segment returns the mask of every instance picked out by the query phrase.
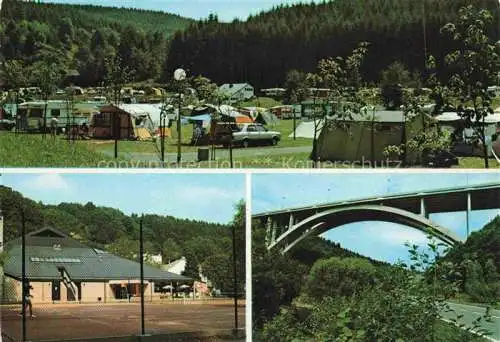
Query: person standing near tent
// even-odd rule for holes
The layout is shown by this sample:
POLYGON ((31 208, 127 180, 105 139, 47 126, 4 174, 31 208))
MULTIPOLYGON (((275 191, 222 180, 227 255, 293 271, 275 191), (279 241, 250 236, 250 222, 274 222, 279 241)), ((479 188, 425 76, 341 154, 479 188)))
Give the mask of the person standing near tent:
POLYGON ((193 138, 192 144, 195 145, 197 145, 198 140, 202 137, 202 122, 197 122, 195 125, 194 133, 193 138))

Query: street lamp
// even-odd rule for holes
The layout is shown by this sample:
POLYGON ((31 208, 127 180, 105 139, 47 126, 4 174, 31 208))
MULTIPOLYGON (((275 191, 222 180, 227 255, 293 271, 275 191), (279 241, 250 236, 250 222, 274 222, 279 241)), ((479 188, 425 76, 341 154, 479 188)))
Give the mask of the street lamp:
MULTIPOLYGON (((181 88, 179 85, 179 100, 178 105, 177 126, 177 141, 177 163, 179 164, 181 161, 181 120, 180 116, 181 104, 181 88)), ((174 79, 180 83, 178 84, 182 84, 180 82, 186 79, 186 73, 184 69, 179 68, 174 71, 174 79)))
POLYGON ((237 293, 238 289, 237 274, 237 266, 236 249, 237 251, 236 244, 236 224, 232 224, 232 245, 233 251, 232 255, 233 271, 233 288, 234 298, 233 296, 234 302, 234 328, 233 333, 236 337, 237 336, 238 332, 238 300, 237 293))
POLYGON ((168 110, 165 100, 160 113, 160 133, 159 131, 160 137, 160 144, 161 160, 164 167, 165 157, 165 134, 166 124, 167 110, 168 110))

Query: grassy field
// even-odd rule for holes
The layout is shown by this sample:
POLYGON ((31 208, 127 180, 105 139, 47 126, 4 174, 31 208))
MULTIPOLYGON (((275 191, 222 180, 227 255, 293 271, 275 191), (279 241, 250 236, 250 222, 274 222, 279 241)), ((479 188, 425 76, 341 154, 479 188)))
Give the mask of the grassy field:
POLYGON ((465 304, 472 305, 480 307, 489 307, 495 309, 500 310, 500 301, 496 302, 495 304, 491 304, 477 303, 472 300, 471 299, 467 294, 462 293, 449 301, 451 302, 459 304, 465 304))
MULTIPOLYGON (((117 161, 112 157, 114 152, 114 141, 106 141, 82 140, 71 143, 60 136, 54 140, 49 134, 44 140, 41 134, 15 134, 11 132, 0 132, 0 166, 11 167, 122 167, 131 168, 160 167, 183 168, 230 168, 230 162, 228 158, 219 158, 215 161, 201 162, 188 162, 180 165, 174 164, 163 165, 158 162, 147 163, 124 159, 123 153, 133 153, 158 154, 160 144, 149 141, 118 141, 118 157, 117 161)), ((234 151, 233 168, 256 168, 307 169, 315 167, 324 169, 329 168, 364 168, 369 169, 373 167, 368 161, 363 164, 359 162, 321 162, 315 166, 309 159, 310 152, 304 152, 288 153, 280 155, 275 154, 267 156, 239 156, 240 147, 234 151)), ((303 138, 292 139, 288 137, 293 128, 293 122, 289 120, 283 120, 274 127, 269 127, 281 132, 283 138, 276 150, 282 147, 312 146, 312 140, 303 138)), ((474 157, 460 158, 458 168, 465 168, 484 169, 484 164, 482 158, 474 157)), ((182 131, 183 140, 182 153, 196 152, 199 147, 188 145, 191 138, 192 127, 186 124, 182 131)), ((175 129, 172 137, 166 140, 166 153, 173 153, 177 152, 175 129)), ((374 168, 398 168, 398 164, 377 163, 374 168)), ((495 159, 490 159, 490 168, 500 168, 495 159)))
POLYGON ((493 99, 492 104, 493 109, 496 110, 498 108, 500 108, 500 96, 497 96, 497 97, 493 99))
MULTIPOLYGON (((293 131, 293 120, 280 120, 279 124, 267 126, 269 130, 275 130, 281 133, 281 140, 278 146, 283 147, 312 146, 312 139, 302 138, 295 139, 288 137, 293 131)), ((161 144, 150 141, 119 141, 118 152, 157 153, 161 144)), ((199 147, 190 145, 193 129, 191 125, 183 125, 181 128, 181 134, 182 152, 196 152, 199 147)), ((77 143, 89 146, 92 150, 110 153, 114 151, 114 141, 110 140, 104 141, 86 140, 88 141, 80 141, 77 143)), ((177 152, 177 132, 174 126, 173 128, 171 137, 165 140, 166 153, 173 153, 177 152)), ((297 121, 297 127, 300 122, 301 121, 297 121)))
MULTIPOLYGON (((458 166, 454 166, 454 168, 460 168, 465 169, 469 168, 476 169, 484 169, 484 161, 482 158, 478 157, 460 157, 459 160, 459 164, 458 166)), ((500 168, 500 164, 493 158, 489 158, 489 168, 496 169, 500 168)))
POLYGON ((0 166, 4 167, 97 167, 101 161, 113 160, 103 156, 103 155, 83 146, 65 141, 58 138, 54 139, 48 134, 44 139, 41 135, 19 134, 17 135, 10 132, 0 132, 0 166))
POLYGON ((459 328, 453 324, 442 321, 438 321, 438 323, 434 326, 435 336, 435 340, 433 341, 440 342, 459 341, 480 342, 484 342, 488 341, 487 339, 479 336, 474 335, 459 328))
MULTIPOLYGON (((119 152, 153 153, 157 153, 160 149, 160 142, 146 141, 133 141, 121 140, 118 144, 118 148, 119 152)), ((196 152, 199 147, 190 145, 193 132, 192 125, 183 125, 181 128, 181 136, 182 152, 196 152)), ((110 153, 114 151, 114 140, 103 140, 99 141, 93 140, 85 140, 78 143, 89 146, 93 150, 101 152, 106 151, 110 153)), ((167 153, 171 152, 172 153, 177 151, 177 132, 174 124, 172 128, 172 136, 165 139, 165 147, 167 153)))
MULTIPOLYGON (((284 147, 307 146, 312 146, 312 139, 302 138, 297 138, 294 141, 293 138, 288 136, 293 133, 293 120, 281 120, 275 125, 270 125, 267 127, 269 130, 273 130, 277 131, 281 133, 281 140, 278 146, 284 147)), ((299 126, 301 120, 296 120, 296 126, 299 126)))
POLYGON ((239 103, 239 107, 258 107, 269 108, 282 105, 283 103, 272 98, 266 97, 257 97, 257 98, 239 103))

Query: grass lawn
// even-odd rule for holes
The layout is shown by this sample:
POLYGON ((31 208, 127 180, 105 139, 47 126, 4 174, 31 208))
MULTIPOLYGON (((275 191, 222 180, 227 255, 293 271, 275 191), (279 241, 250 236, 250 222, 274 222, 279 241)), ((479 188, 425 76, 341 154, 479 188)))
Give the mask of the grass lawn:
MULTIPOLYGON (((312 139, 302 138, 296 138, 296 140, 288 137, 293 131, 293 120, 280 120, 279 124, 267 126, 269 130, 275 130, 281 133, 281 140, 277 147, 312 146, 312 139)), ((118 146, 118 151, 121 152, 154 153, 158 153, 160 146, 159 142, 145 141, 119 141, 118 146)), ((199 146, 194 146, 190 145, 193 130, 191 125, 184 125, 181 127, 182 147, 182 152, 197 152, 199 146)), ((103 140, 101 141, 89 140, 87 141, 79 141, 79 144, 87 145, 92 149, 96 151, 105 151, 111 154, 114 150, 114 140, 103 140)), ((165 141, 166 153, 173 153, 177 152, 177 132, 174 126, 172 129, 172 137, 166 139, 165 141)), ((301 121, 297 121, 297 127, 301 121)))
POLYGON ((75 144, 58 138, 54 139, 48 134, 45 139, 39 134, 35 135, 27 134, 17 134, 10 132, 0 132, 0 166, 13 167, 98 167, 99 162, 113 160, 105 157, 101 154, 79 144, 75 144))
MULTIPOLYGON (((118 143, 118 152, 154 153, 158 153, 160 149, 160 142, 146 141, 136 141, 120 140, 118 143)), ((192 125, 181 125, 181 136, 182 152, 196 152, 198 148, 197 146, 191 146, 190 144, 193 132, 192 125)), ((80 144, 88 145, 93 150, 102 152, 106 151, 109 153, 114 152, 114 140, 102 140, 98 141, 94 140, 87 140, 85 141, 79 141, 80 144)), ((165 144, 166 152, 177 152, 177 131, 174 123, 171 130, 172 136, 165 139, 165 144)))
POLYGON ((257 98, 239 103, 238 107, 258 107, 269 108, 282 105, 283 103, 272 98, 266 97, 257 97, 257 98))
POLYGON ((500 96, 497 96, 497 97, 493 99, 492 104, 492 106, 494 110, 500 107, 500 96))
MULTIPOLYGON (((278 146, 283 147, 308 146, 312 146, 312 139, 304 138, 297 138, 294 141, 293 137, 288 136, 293 133, 293 120, 280 120, 276 125, 271 125, 267 126, 268 129, 277 131, 281 133, 281 140, 278 146)), ((296 126, 299 126, 301 120, 296 120, 296 126)))
MULTIPOLYGON (((459 160, 459 164, 458 166, 454 166, 454 168, 460 168, 465 169, 469 168, 474 169, 484 169, 484 161, 482 158, 478 157, 460 157, 459 160)), ((489 158, 489 168, 500 168, 500 164, 493 158, 489 158)))
POLYGON ((450 300, 450 302, 461 304, 471 305, 481 307, 489 307, 495 309, 500 310, 500 302, 498 302, 494 304, 487 304, 474 302, 470 297, 466 294, 461 293, 456 297, 450 300))
POLYGON ((442 321, 437 321, 434 327, 435 337, 434 341, 437 342, 463 341, 478 342, 484 342, 488 341, 487 339, 470 333, 461 329, 453 324, 442 321))
MULTIPOLYGON (((163 167, 159 163, 155 164, 137 163, 120 158, 120 153, 145 153, 158 154, 159 144, 157 149, 154 142, 148 141, 119 141, 118 146, 119 157, 117 161, 112 157, 114 150, 114 142, 88 140, 71 143, 65 140, 61 136, 54 140, 48 134, 44 140, 40 134, 15 134, 11 132, 0 132, 0 166, 11 167, 124 167, 128 168, 163 167)), ((299 152, 280 155, 258 156, 238 156, 238 148, 234 152, 233 168, 270 168, 293 169, 308 169, 313 168, 313 164, 309 159, 310 152, 299 152)), ((281 147, 312 146, 312 139, 298 138, 294 140, 288 137, 293 128, 293 121, 283 119, 280 123, 270 128, 281 131, 283 138, 276 150, 281 147)), ((215 161, 201 162, 186 162, 179 166, 175 164, 164 165, 165 167, 178 168, 230 168, 230 162, 228 158, 219 158, 215 161)), ((346 162, 326 162, 320 162, 317 167, 322 169, 329 168, 372 168, 369 164, 346 162)), ((473 157, 460 158, 460 162, 457 168, 469 168, 484 169, 483 158, 473 157)), ((173 153, 177 152, 175 129, 172 137, 166 140, 166 153, 173 153)), ((187 144, 191 138, 191 125, 183 126, 183 143, 187 144)), ((182 145, 182 152, 196 152, 199 146, 182 145)), ((399 165, 387 165, 378 163, 375 168, 397 168, 399 165)), ((500 168, 495 159, 490 159, 490 168, 500 168)))

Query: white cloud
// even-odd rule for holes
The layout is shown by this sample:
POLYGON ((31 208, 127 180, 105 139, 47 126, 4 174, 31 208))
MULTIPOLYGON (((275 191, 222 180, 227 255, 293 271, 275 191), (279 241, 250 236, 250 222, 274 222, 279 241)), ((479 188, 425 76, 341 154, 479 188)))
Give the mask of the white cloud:
POLYGON ((26 189, 34 191, 41 190, 49 190, 68 191, 72 190, 71 184, 59 174, 55 173, 49 173, 45 174, 42 174, 29 179, 25 181, 24 186, 26 189))
POLYGON ((374 244, 377 241, 387 244, 394 245, 402 245, 406 242, 413 244, 422 245, 427 243, 427 238, 426 234, 418 230, 407 227, 401 225, 388 223, 377 222, 375 223, 371 223, 369 227, 366 228, 366 234, 372 237, 374 244))

